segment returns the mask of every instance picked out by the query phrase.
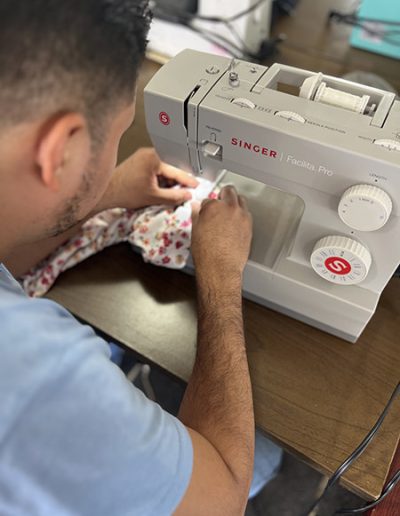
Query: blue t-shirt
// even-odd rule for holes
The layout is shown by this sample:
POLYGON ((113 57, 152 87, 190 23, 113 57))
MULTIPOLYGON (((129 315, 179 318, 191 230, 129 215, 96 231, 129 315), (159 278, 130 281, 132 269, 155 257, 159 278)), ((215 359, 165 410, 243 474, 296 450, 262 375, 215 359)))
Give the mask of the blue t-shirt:
POLYGON ((189 434, 181 423, 148 399, 128 381, 118 367, 109 360, 109 346, 90 327, 80 324, 64 309, 50 300, 28 298, 4 267, 0 267, 0 516, 85 516, 170 515, 179 504, 189 484, 192 469, 193 451, 189 434))

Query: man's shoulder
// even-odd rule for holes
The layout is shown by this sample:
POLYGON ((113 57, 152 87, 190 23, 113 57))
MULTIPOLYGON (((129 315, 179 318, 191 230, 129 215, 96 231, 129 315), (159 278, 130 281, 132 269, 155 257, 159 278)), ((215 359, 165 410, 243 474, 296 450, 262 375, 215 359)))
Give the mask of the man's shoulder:
POLYGON ((71 369, 88 355, 109 357, 109 348, 106 342, 99 338, 90 326, 81 324, 65 309, 51 300, 27 297, 12 278, 7 282, 0 280, 0 317, 1 339, 0 384, 6 393, 11 389, 20 389, 22 385, 30 383, 31 388, 38 388, 58 371, 62 375, 64 370, 71 369))

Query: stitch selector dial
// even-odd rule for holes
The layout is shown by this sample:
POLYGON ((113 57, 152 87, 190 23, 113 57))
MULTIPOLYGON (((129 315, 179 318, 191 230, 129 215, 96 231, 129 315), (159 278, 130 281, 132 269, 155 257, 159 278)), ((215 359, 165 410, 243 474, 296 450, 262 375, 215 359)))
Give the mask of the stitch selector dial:
POLYGON ((374 231, 383 227, 388 220, 392 211, 392 201, 389 195, 380 188, 372 185, 357 185, 348 189, 343 195, 340 201, 338 209, 339 216, 346 225, 356 230, 363 231, 374 231))
POLYGON ((315 246, 311 256, 311 264, 316 273, 328 281, 340 285, 353 285, 361 282, 367 277, 372 261, 371 255, 367 248, 358 242, 352 239, 340 236, 329 236, 319 240, 315 246))

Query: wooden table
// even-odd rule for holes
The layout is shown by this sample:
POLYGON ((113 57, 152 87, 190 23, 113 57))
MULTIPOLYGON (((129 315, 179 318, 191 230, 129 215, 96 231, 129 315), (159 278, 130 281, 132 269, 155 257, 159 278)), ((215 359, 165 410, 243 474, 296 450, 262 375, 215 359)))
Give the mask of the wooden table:
MULTIPOLYGON (((250 302, 245 301, 245 319, 249 361, 253 386, 257 424, 274 440, 322 472, 331 473, 358 444, 376 421, 400 376, 400 280, 394 278, 385 290, 376 314, 357 344, 353 345, 250 302)), ((155 364, 184 380, 189 378, 194 358, 196 317, 194 279, 180 272, 160 269, 146 264, 124 244, 105 251, 63 274, 49 295, 87 322, 155 364)), ((297 17, 285 20, 276 28, 276 32, 286 32, 289 36, 275 60, 289 64, 339 75, 356 68, 379 72, 400 89, 400 67, 399 62, 348 48, 347 40, 349 28, 337 25, 327 31, 324 22, 328 8, 344 9, 350 2, 301 0, 297 17)), ((378 435, 368 450, 343 478, 343 485, 367 499, 379 496, 399 440, 400 400, 397 400, 378 435)), ((143 100, 139 93, 136 122, 123 139, 120 155, 121 160, 137 148, 150 143, 144 127, 143 100)), ((146 62, 140 79, 139 92, 158 68, 155 63, 146 62)))

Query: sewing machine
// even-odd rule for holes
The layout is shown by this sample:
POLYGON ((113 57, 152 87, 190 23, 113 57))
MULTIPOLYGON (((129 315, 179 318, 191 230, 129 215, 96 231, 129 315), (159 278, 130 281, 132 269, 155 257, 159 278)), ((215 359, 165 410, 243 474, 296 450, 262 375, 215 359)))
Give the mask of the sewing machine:
POLYGON ((254 237, 251 255, 244 276, 244 293, 246 297, 350 341, 355 342, 374 313, 382 291, 400 262, 400 103, 391 93, 325 75, 278 64, 268 68, 257 64, 186 50, 173 59, 158 72, 145 89, 145 107, 148 131, 161 158, 171 164, 215 181, 224 173, 222 183, 234 183, 240 192, 247 197, 254 220, 254 237))

